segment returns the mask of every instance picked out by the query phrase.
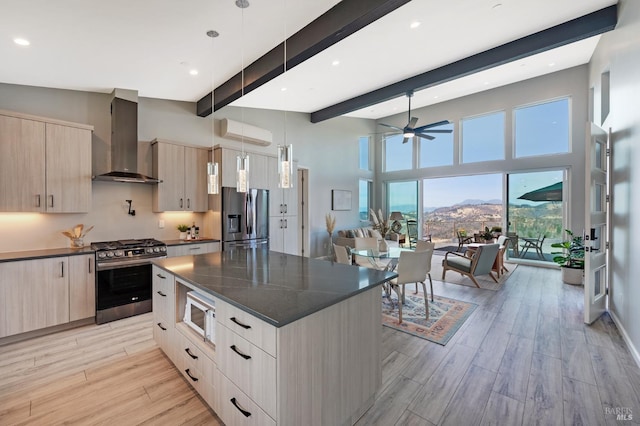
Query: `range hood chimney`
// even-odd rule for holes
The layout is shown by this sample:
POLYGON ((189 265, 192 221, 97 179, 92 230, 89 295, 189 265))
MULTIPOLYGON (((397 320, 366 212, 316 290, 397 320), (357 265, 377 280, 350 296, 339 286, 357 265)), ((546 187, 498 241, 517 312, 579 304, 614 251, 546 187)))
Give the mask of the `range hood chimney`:
POLYGON ((101 181, 155 184, 161 181, 154 178, 137 173, 138 134, 137 130, 138 116, 138 96, 137 91, 116 89, 112 92, 111 111, 111 172, 93 177, 94 180, 101 181))

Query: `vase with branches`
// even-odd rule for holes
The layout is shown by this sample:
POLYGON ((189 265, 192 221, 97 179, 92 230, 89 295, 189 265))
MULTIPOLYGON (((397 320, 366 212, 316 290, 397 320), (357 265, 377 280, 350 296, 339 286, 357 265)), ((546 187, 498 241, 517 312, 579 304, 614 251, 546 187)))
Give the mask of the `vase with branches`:
POLYGON ((333 259, 333 244, 332 235, 335 228, 336 223, 336 219, 335 216, 330 215, 332 214, 327 213, 325 217, 326 229, 329 235, 329 244, 328 251, 330 260, 331 259, 333 259))
POLYGON ((390 232, 391 227, 391 223, 390 216, 386 218, 380 208, 377 213, 372 209, 370 209, 370 212, 372 220, 372 227, 379 232, 381 236, 381 240, 379 243, 379 251, 388 251, 388 245, 385 240, 386 235, 390 232))

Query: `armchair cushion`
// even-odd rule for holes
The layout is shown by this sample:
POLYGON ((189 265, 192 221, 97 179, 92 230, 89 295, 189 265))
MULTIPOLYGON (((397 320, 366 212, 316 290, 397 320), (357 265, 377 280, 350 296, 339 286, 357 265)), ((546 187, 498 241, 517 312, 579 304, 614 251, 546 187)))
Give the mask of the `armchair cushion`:
POLYGON ((472 259, 467 257, 457 256, 453 256, 446 258, 449 265, 455 268, 469 273, 471 269, 472 259))

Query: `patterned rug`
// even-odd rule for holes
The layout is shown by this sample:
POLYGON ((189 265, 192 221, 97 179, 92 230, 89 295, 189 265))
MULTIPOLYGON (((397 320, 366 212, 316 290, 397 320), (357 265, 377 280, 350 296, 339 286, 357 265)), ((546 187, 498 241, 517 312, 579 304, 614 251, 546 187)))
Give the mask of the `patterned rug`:
POLYGON ((412 289, 407 292, 403 306, 403 323, 398 325, 398 314, 396 294, 392 292, 391 301, 383 294, 382 319, 383 325, 439 344, 444 346, 473 312, 477 308, 476 304, 461 301, 454 299, 434 295, 434 301, 428 298, 429 312, 429 319, 425 319, 425 307, 422 293, 414 295, 412 289))

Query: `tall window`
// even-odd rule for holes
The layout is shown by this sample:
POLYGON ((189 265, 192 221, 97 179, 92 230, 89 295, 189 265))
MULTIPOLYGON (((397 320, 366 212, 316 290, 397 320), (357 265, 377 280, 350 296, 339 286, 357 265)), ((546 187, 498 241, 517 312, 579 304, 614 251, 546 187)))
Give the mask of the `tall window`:
POLYGON ((462 163, 469 163, 504 159, 504 142, 505 112, 499 112, 470 118, 462 119, 462 163))
POLYGON ((515 142, 515 158, 549 154, 564 153, 569 152, 569 98, 562 99, 535 105, 518 108, 514 110, 515 142))
MULTIPOLYGON (((419 138, 419 168, 453 165, 454 139, 453 133, 437 133, 429 134, 435 138, 432 141, 424 138, 419 138)), ((443 125, 430 128, 436 130, 453 130, 453 123, 443 125)))
POLYGON ((372 181, 363 179, 359 179, 359 219, 362 221, 367 221, 368 219, 371 199, 372 185, 373 187, 372 181))
MULTIPOLYGON (((387 184, 388 204, 388 211, 384 213, 388 216, 391 212, 398 211, 402 213, 405 221, 409 219, 418 220, 418 181, 406 181, 404 182, 390 182, 387 184)), ((405 232, 406 222, 403 225, 403 232, 405 232)))
POLYGON ((413 142, 410 140, 409 142, 402 144, 403 138, 402 134, 397 135, 393 135, 385 137, 384 142, 385 152, 385 171, 409 170, 413 168, 413 142))
POLYGON ((370 163, 370 137, 359 137, 359 170, 371 170, 370 163))

